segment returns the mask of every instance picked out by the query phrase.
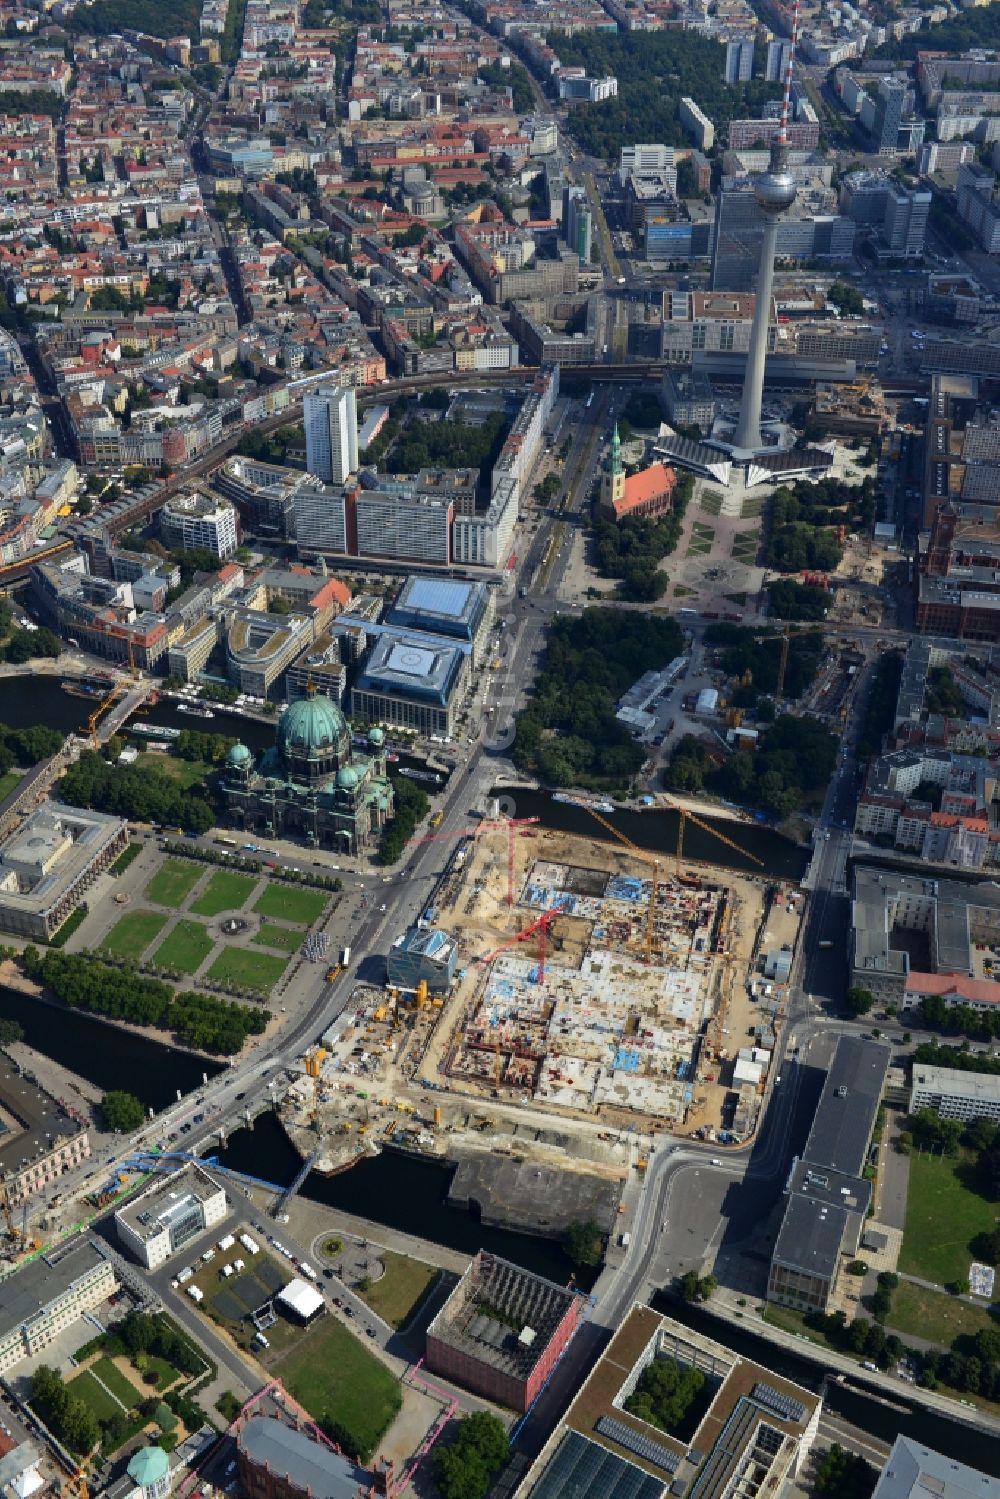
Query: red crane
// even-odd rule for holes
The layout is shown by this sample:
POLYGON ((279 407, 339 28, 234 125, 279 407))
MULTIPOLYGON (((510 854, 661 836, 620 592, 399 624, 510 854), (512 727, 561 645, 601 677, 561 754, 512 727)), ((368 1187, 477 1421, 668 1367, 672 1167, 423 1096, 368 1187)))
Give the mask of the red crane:
POLYGON ((507 891, 507 905, 513 906, 514 898, 515 848, 516 828, 540 822, 540 817, 526 817, 515 819, 485 820, 456 832, 432 833, 407 840, 407 846, 417 846, 436 841, 479 836, 482 832, 499 828, 506 828, 508 832, 507 891))
POLYGON ((545 962, 546 936, 559 912, 554 908, 543 913, 534 921, 514 935, 493 951, 475 960, 481 964, 488 964, 506 950, 528 939, 536 933, 538 934, 538 983, 545 984, 545 962))

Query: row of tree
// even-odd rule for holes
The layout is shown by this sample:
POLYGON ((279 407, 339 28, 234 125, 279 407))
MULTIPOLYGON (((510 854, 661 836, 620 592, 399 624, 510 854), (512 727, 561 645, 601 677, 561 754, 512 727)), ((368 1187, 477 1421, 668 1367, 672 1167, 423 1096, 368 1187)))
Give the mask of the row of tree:
POLYGON ((903 658, 901 652, 891 651, 879 657, 858 740, 859 757, 868 758, 881 752, 883 737, 891 728, 894 721, 900 679, 902 674, 903 658))
MULTIPOLYGON (((957 1035, 986 1039, 1000 1038, 1000 1014, 979 1011, 966 1004, 948 1006, 941 995, 927 995, 921 1000, 920 1011, 924 1024, 957 1035)), ((958 1066, 970 1071, 993 1071, 993 1067, 979 1067, 980 1062, 998 1062, 995 1058, 970 1058, 968 1054, 956 1053, 949 1047, 949 1054, 963 1057, 962 1061, 948 1062, 952 1066, 958 1066)))
POLYGON ((430 804, 427 794, 409 778, 395 777, 392 782, 394 795, 394 815, 383 831, 378 854, 378 862, 383 865, 392 865, 400 859, 408 839, 412 837, 417 826, 429 810, 430 804))
POLYGON ((26 976, 46 985, 58 999, 69 1006, 129 1023, 170 1030, 182 1044, 218 1055, 233 1055, 239 1051, 248 1035, 261 1035, 268 1024, 268 1011, 192 991, 176 993, 166 982, 142 976, 130 967, 115 967, 91 956, 50 949, 43 954, 30 944, 22 954, 26 976))
POLYGON ((101 1431, 96 1419, 84 1401, 70 1391, 58 1372, 46 1364, 41 1364, 31 1377, 31 1402, 38 1414, 60 1442, 72 1452, 80 1456, 90 1454, 100 1438, 101 1431))
POLYGON ((647 671, 660 669, 683 650, 683 634, 674 620, 613 609, 587 609, 580 616, 558 618, 551 625, 545 659, 527 706, 517 719, 512 755, 518 767, 538 775, 547 785, 620 786, 640 768, 645 753, 615 716, 616 704, 626 689, 647 671))
POLYGON ((36 725, 15 730, 0 723, 0 774, 5 774, 15 766, 27 769, 57 753, 63 746, 65 737, 60 731, 43 725, 36 725))
POLYGON ((216 814, 208 800, 191 791, 182 789, 170 776, 155 768, 109 765, 96 751, 84 751, 75 765, 69 767, 60 784, 60 796, 71 805, 90 808, 136 821, 156 822, 203 834, 216 824, 216 814))

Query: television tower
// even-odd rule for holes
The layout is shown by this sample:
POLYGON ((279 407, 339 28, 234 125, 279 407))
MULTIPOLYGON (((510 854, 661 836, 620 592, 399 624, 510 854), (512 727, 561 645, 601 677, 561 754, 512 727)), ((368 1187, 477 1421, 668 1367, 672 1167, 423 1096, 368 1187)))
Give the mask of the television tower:
POLYGON ((755 306, 738 425, 731 445, 736 452, 750 455, 763 449, 760 422, 762 394, 769 325, 778 220, 795 202, 796 186, 787 164, 789 150, 788 127, 793 66, 799 27, 799 0, 794 1, 791 43, 785 74, 783 100, 778 133, 771 146, 769 169, 754 180, 753 191, 764 220, 760 259, 757 278, 755 306))

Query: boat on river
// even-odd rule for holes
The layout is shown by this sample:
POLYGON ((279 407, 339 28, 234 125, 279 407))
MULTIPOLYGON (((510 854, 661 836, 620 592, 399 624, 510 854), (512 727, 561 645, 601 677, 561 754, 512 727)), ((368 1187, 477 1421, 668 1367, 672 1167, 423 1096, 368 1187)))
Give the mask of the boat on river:
POLYGON ((615 810, 614 804, 608 800, 595 800, 569 794, 556 792, 552 794, 551 801, 578 807, 588 810, 599 812, 603 814, 612 814, 615 810))

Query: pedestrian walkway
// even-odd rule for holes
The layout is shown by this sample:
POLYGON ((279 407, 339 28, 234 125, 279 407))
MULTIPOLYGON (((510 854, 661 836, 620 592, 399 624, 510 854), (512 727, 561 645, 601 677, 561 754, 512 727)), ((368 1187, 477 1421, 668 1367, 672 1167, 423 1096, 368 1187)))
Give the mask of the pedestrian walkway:
MULTIPOLYGON (((863 1385, 873 1386, 884 1396, 920 1404, 952 1419, 960 1418, 992 1432, 1000 1433, 1000 1420, 984 1412, 961 1405, 958 1399, 902 1381, 890 1374, 861 1368, 861 1360, 801 1334, 791 1332, 764 1321, 761 1301, 738 1298, 729 1288, 719 1287, 711 1298, 710 1312, 727 1321, 747 1327, 753 1333, 816 1363, 832 1372, 834 1378, 842 1375, 863 1385), (737 1303, 742 1299, 746 1302, 742 1307, 737 1303)), ((719 1341, 725 1343, 725 1334, 720 1330, 719 1341)), ((908 1338, 907 1341, 919 1344, 921 1340, 908 1338)))

